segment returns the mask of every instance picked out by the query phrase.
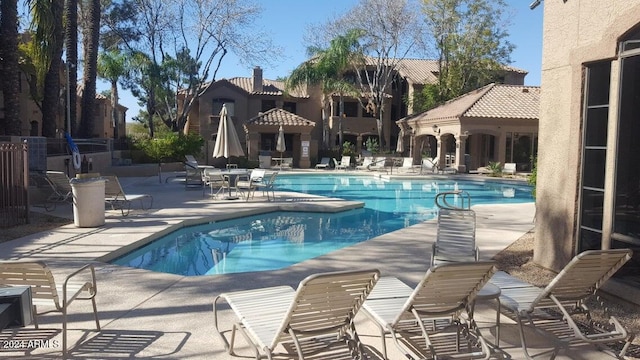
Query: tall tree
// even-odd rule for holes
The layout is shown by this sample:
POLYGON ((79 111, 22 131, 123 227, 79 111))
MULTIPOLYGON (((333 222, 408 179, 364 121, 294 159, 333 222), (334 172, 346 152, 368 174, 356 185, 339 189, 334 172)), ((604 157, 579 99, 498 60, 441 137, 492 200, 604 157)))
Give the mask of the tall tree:
POLYGON ((30 0, 28 3, 30 8, 32 21, 31 25, 32 33, 32 44, 31 53, 33 57, 33 63, 37 65, 38 79, 43 82, 42 99, 42 135, 46 137, 55 137, 57 128, 56 122, 60 113, 60 72, 62 64, 61 60, 64 40, 62 17, 63 17, 64 0, 30 0))
POLYGON ((426 86, 421 94, 415 99, 419 110, 428 110, 446 101, 497 80, 506 65, 510 63, 510 55, 514 47, 507 39, 508 35, 506 28, 509 22, 504 19, 506 4, 504 0, 423 0, 423 8, 433 45, 438 57, 439 71, 437 84, 426 86))
POLYGON ((0 3, 0 69, 1 87, 3 95, 4 105, 4 123, 0 125, 0 134, 21 136, 20 102, 19 99, 19 79, 20 73, 18 59, 18 33, 17 0, 2 0, 0 3))
POLYGON ((123 54, 116 50, 100 53, 98 60, 98 75, 110 82, 111 87, 110 91, 111 113, 111 120, 114 127, 114 138, 117 139, 123 134, 119 134, 119 129, 118 125, 120 121, 117 107, 119 99, 118 84, 119 80, 127 74, 127 57, 123 54))
MULTIPOLYGON (((127 49, 137 55, 131 56, 133 68, 125 85, 145 105, 148 118, 159 117, 167 125, 175 131, 183 131, 188 115, 194 104, 215 80, 217 72, 227 54, 233 52, 248 65, 269 63, 277 58, 278 48, 274 46, 268 36, 255 28, 255 18, 262 10, 250 0, 133 0, 136 21, 138 40, 125 40, 127 49)), ((149 131, 153 137, 153 121, 148 121, 149 131)))
POLYGON ((67 72, 65 89, 68 92, 66 106, 70 107, 67 111, 66 125, 72 127, 65 130, 70 134, 75 134, 77 123, 76 117, 77 91, 78 40, 78 0, 66 0, 64 8, 64 37, 66 60, 66 70, 67 72))
POLYGON ((82 137, 90 137, 94 136, 95 119, 95 106, 97 75, 97 63, 99 48, 99 44, 101 8, 100 0, 85 0, 82 4, 86 23, 83 27, 83 42, 83 72, 82 103, 79 132, 82 137))
POLYGON ((352 55, 350 51, 342 46, 341 39, 333 39, 328 49, 322 49, 314 47, 308 47, 308 53, 311 59, 303 63, 291 72, 285 83, 288 92, 303 86, 319 86, 322 93, 321 102, 323 126, 323 145, 325 149, 329 147, 328 108, 334 94, 338 93, 340 102, 339 137, 339 143, 341 148, 343 143, 342 125, 341 123, 344 110, 343 96, 347 94, 352 95, 356 93, 354 84, 347 81, 344 76, 345 71, 349 68, 349 60, 352 55))
POLYGON ((386 144, 384 128, 384 109, 390 87, 400 61, 413 51, 417 51, 421 48, 423 27, 417 16, 419 12, 415 1, 405 0, 390 1, 386 0, 360 0, 357 5, 338 19, 333 19, 319 27, 311 28, 311 31, 321 34, 328 35, 332 38, 342 35, 348 38, 357 35, 361 53, 366 56, 360 57, 361 61, 352 63, 356 81, 368 102, 366 106, 358 99, 377 119, 377 129, 381 147, 386 149, 386 144))

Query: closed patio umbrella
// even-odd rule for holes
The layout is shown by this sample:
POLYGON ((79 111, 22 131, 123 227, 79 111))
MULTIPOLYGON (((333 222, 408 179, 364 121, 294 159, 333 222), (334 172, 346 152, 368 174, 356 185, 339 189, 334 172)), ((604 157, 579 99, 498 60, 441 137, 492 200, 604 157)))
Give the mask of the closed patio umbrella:
MULTIPOLYGON (((227 168, 229 164, 231 156, 244 156, 244 152, 231 118, 228 114, 225 103, 223 105, 220 114, 220 121, 216 141, 214 146, 213 155, 214 158, 224 157, 227 158, 227 168)), ((237 197, 231 197, 231 186, 228 186, 229 196, 226 198, 230 200, 237 199, 237 197)), ((237 176, 232 179, 237 180, 237 176)), ((230 181, 232 181, 230 176, 230 181)))
POLYGON ((227 112, 226 106, 224 103, 220 113, 220 121, 216 141, 214 146, 213 155, 214 158, 225 157, 228 164, 230 156, 244 156, 245 154, 237 134, 235 127, 231 118, 227 112))
POLYGON ((404 135, 404 130, 401 129, 398 136, 397 146, 396 148, 396 152, 401 153, 404 151, 404 143, 403 139, 404 135))
POLYGON ((284 131, 282 126, 280 126, 276 145, 276 151, 279 151, 281 160, 280 165, 280 171, 282 168, 282 154, 285 150, 286 152, 286 147, 284 135, 284 131))

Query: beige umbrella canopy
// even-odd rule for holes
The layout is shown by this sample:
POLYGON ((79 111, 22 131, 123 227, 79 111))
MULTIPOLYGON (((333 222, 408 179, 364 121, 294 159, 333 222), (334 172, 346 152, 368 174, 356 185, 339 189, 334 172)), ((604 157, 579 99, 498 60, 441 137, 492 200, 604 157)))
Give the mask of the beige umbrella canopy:
POLYGON ((396 150, 396 152, 400 153, 404 151, 404 130, 401 129, 399 133, 398 138, 396 150))
POLYGON ((239 139, 232 120, 227 111, 226 106, 224 103, 220 113, 220 123, 219 123, 216 141, 214 146, 213 155, 214 158, 225 157, 229 161, 230 156, 244 156, 245 154, 239 139))
POLYGON ((276 146, 276 151, 280 151, 280 156, 282 159, 282 153, 286 151, 286 147, 284 135, 284 131, 282 126, 280 126, 279 129, 277 141, 276 146))

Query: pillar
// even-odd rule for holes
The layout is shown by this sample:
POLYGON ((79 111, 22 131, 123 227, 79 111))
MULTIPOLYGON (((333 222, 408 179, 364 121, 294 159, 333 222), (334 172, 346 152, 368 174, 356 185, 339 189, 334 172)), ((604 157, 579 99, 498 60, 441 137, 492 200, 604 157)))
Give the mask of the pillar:
POLYGON ((455 162, 455 167, 459 173, 465 173, 467 169, 466 170, 465 157, 465 143, 468 135, 464 134, 459 134, 455 136, 456 145, 455 156, 456 157, 455 162))

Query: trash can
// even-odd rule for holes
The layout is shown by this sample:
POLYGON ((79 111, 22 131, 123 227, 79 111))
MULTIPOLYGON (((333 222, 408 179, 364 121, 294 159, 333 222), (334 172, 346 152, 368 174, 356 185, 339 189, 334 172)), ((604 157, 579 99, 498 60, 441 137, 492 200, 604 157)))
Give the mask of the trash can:
POLYGON ((105 210, 104 206, 105 192, 105 179, 100 177, 89 177, 87 178, 74 178, 70 180, 73 196, 73 206, 74 224, 78 227, 96 227, 104 225, 105 221, 105 210))

